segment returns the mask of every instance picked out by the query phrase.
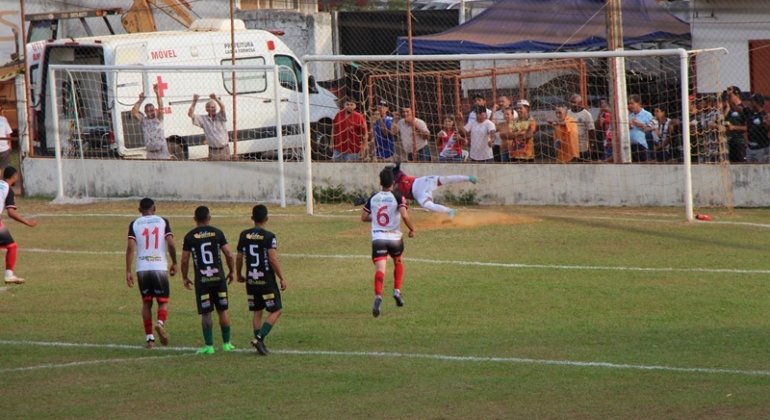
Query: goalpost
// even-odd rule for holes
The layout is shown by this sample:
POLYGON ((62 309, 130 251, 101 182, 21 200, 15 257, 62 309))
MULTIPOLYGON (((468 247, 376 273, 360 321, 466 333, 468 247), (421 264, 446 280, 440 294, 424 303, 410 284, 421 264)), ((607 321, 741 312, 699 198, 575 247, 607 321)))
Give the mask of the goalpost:
MULTIPOLYGON (((709 60, 719 60, 717 51, 691 52, 681 49, 507 54, 383 56, 333 56, 307 55, 302 57, 304 74, 316 63, 333 63, 345 71, 346 89, 370 124, 380 101, 387 102, 391 114, 407 107, 426 123, 431 133, 428 143, 433 164, 417 163, 404 165, 410 175, 457 173, 475 174, 485 181, 476 197, 476 203, 618 206, 684 206, 686 220, 693 220, 695 206, 731 206, 731 188, 723 126, 710 128, 700 120, 711 112, 721 112, 722 99, 717 75, 704 75, 704 69, 718 69, 718 66, 703 66, 709 60), (441 130, 445 115, 454 117, 459 125, 465 125, 475 95, 483 97, 489 110, 502 95, 515 102, 520 99, 528 99, 530 115, 536 122, 533 158, 511 162, 471 162, 439 164, 436 134, 441 130), (605 111, 599 107, 602 100, 609 101, 610 140, 601 135, 580 139, 580 156, 565 164, 553 131, 557 108, 570 108, 570 98, 574 93, 582 97, 581 107, 588 109, 594 120, 605 111), (644 130, 658 133, 669 140, 664 144, 657 136, 647 135, 651 148, 648 162, 636 162, 639 153, 632 159, 627 98, 640 96, 644 109, 652 113, 666 112, 658 127, 644 130), (625 62, 627 92, 613 92, 609 69, 617 62, 625 62), (691 57, 699 55, 699 79, 691 73, 691 57), (690 106, 697 106, 695 115, 690 106)), ((389 159, 406 163, 411 143, 395 137, 396 155, 389 159)), ((575 126, 582 124, 595 133, 603 134, 604 128, 585 121, 576 121, 575 126)), ((360 189, 366 187, 351 178, 349 188, 360 189)), ((306 97, 305 122, 311 113, 306 97)), ((308 200, 308 214, 317 211, 308 200)), ((316 184, 307 190, 330 187, 316 184)), ((374 161, 388 161, 371 155, 374 161)), ((450 189, 449 195, 463 193, 450 189)))
MULTIPOLYGON (((224 106, 229 134, 228 150, 233 160, 247 162, 259 160, 277 163, 277 171, 268 168, 262 172, 267 184, 278 185, 262 188, 274 191, 282 207, 286 205, 286 176, 306 179, 298 165, 286 170, 284 156, 299 161, 305 157, 302 114, 298 112, 302 98, 296 90, 286 97, 285 91, 275 87, 286 85, 299 86, 294 72, 282 65, 163 66, 49 65, 46 96, 36 104, 37 128, 45 138, 56 160, 57 199, 61 201, 77 196, 86 198, 154 194, 163 196, 195 199, 193 195, 175 192, 180 185, 198 181, 206 188, 203 178, 222 170, 243 171, 235 162, 227 162, 233 168, 191 168, 188 161, 206 160, 208 156, 207 140, 201 127, 194 126, 188 114, 195 93, 200 96, 194 114, 205 114, 207 101, 220 101, 224 106), (132 114, 140 94, 145 95, 137 110, 145 115, 146 104, 153 104, 159 116, 158 102, 162 100, 165 149, 160 152, 148 150, 140 122, 132 114), (167 185, 142 186, 138 188, 121 190, 115 187, 115 183, 129 183, 150 173, 168 173, 167 185), (108 183, 98 177, 106 175, 112 178, 108 183)), ((260 193, 238 197, 226 192, 220 199, 265 199, 260 193)))

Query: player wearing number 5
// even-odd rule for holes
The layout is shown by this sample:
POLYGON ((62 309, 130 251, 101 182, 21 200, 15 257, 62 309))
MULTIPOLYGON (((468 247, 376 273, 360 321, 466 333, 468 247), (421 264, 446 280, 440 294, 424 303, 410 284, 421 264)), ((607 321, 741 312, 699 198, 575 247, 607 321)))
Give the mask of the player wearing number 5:
POLYGON ((265 225, 268 220, 268 209, 263 205, 255 205, 252 211, 252 219, 254 223, 254 227, 241 232, 237 247, 236 270, 239 282, 246 283, 249 308, 253 313, 253 331, 255 339, 251 343, 261 355, 267 355, 269 351, 264 344, 264 340, 282 313, 281 291, 285 290, 287 286, 277 256, 277 243, 275 234, 266 230, 265 225), (263 309, 270 313, 264 323, 262 321, 263 309), (242 275, 243 271, 244 258, 247 266, 246 277, 242 275), (276 275, 280 281, 280 291, 276 280, 276 275))
POLYGON ((133 287, 132 265, 136 254, 136 261, 137 281, 143 301, 142 314, 146 336, 147 348, 154 348, 156 339, 152 333, 152 313, 153 299, 157 300, 158 304, 156 331, 160 338, 161 344, 167 345, 169 337, 164 326, 168 315, 169 289, 168 274, 174 276, 177 270, 176 251, 170 226, 168 220, 155 215, 156 208, 153 199, 145 198, 139 202, 139 212, 143 215, 130 223, 128 231, 128 241, 126 253, 126 281, 129 288, 133 287), (169 269, 168 265, 167 253, 172 261, 169 269))
POLYGON ((192 282, 188 277, 189 261, 192 254, 195 276, 195 292, 198 312, 202 317, 202 325, 205 347, 198 350, 197 354, 213 354, 213 322, 211 314, 216 306, 223 340, 222 351, 232 351, 235 347, 230 343, 231 335, 230 320, 228 312, 228 289, 227 285, 232 283, 233 279, 234 260, 225 236, 222 231, 209 225, 211 218, 209 209, 205 206, 199 206, 195 211, 194 219, 197 226, 184 236, 181 264, 181 271, 184 287, 191 291, 192 282), (224 254, 228 269, 228 273, 225 277, 220 254, 224 254))
POLYGON ((400 226, 402 218, 409 229, 408 237, 413 238, 415 230, 407 211, 406 199, 393 189, 394 177, 391 167, 380 171, 380 183, 382 190, 369 198, 362 211, 361 220, 365 222, 371 222, 372 232, 372 258, 375 265, 374 289, 375 297, 372 311, 373 317, 379 317, 383 286, 388 256, 392 257, 395 263, 393 296, 398 307, 403 306, 403 299, 400 291, 403 279, 403 266, 401 258, 404 248, 400 226))

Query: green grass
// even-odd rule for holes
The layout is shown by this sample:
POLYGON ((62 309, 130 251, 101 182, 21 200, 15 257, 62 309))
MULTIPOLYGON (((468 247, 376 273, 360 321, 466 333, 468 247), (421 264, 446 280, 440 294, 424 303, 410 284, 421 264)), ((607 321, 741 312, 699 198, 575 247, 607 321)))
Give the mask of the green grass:
MULTIPOLYGON (((4 219, 21 248, 16 272, 28 282, 0 291, 0 412, 3 418, 188 418, 361 419, 760 419, 770 414, 770 306, 767 209, 708 210, 714 222, 685 223, 682 209, 633 208, 479 207, 461 209, 455 222, 443 223, 445 217, 412 209, 418 238, 406 240, 403 309, 387 296, 380 318, 371 317, 373 271, 368 227, 348 205, 321 206, 322 217, 303 216, 304 207, 272 208, 268 228, 279 235, 279 255, 289 286, 283 297, 285 312, 266 341, 273 354, 261 358, 250 348, 251 318, 241 284, 230 288, 233 341, 239 351, 198 357, 192 353, 204 343, 192 293, 183 288, 180 275, 173 278, 169 321, 170 349, 145 350, 138 290, 127 288, 124 277, 125 234, 138 205, 131 201, 57 207, 39 199, 19 199, 19 212, 41 221, 34 229, 4 219)), ((213 222, 235 242, 240 231, 250 226, 248 205, 212 203, 213 222)), ((198 203, 158 203, 158 215, 169 216, 179 249, 185 232, 192 228, 192 211, 198 203)), ((389 262, 385 293, 392 291, 392 266, 389 262)), ((215 347, 221 350, 221 336, 215 326, 215 347)))

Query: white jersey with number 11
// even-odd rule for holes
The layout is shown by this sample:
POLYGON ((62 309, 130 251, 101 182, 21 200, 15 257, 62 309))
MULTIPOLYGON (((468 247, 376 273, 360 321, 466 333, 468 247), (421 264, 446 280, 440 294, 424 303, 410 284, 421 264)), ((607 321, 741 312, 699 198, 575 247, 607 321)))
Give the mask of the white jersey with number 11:
POLYGON ((128 238, 136 240, 136 271, 164 271, 168 269, 166 236, 173 236, 168 220, 159 216, 151 215, 139 217, 129 225, 128 238))
POLYGON ((364 210, 371 213, 372 221, 372 240, 382 239, 389 240, 397 240, 402 238, 402 234, 400 230, 401 217, 400 208, 407 206, 406 201, 398 192, 392 191, 381 191, 369 198, 368 203, 364 206, 364 210))

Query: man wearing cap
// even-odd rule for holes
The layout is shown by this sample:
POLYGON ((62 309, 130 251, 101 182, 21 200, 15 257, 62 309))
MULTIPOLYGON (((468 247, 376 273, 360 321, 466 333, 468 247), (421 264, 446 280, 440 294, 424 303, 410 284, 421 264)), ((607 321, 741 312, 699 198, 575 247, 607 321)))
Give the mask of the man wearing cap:
POLYGON ((515 103, 515 109, 518 114, 518 118, 514 119, 513 128, 510 132, 505 134, 507 140, 510 140, 510 157, 512 161, 523 162, 534 162, 534 135, 537 125, 535 120, 529 114, 530 108, 530 104, 526 99, 521 99, 515 103))
POLYGON ((368 130, 365 118, 356 109, 356 104, 351 98, 347 98, 343 101, 344 105, 344 109, 338 112, 333 120, 333 161, 356 161, 363 160, 366 155, 366 151, 368 147, 368 130))
POLYGON ((375 161, 384 161, 388 162, 392 160, 395 153, 395 148, 394 137, 390 132, 393 125, 393 117, 388 114, 389 107, 387 101, 380 100, 371 120, 373 141, 374 145, 374 157, 375 161))
POLYGON ((483 95, 479 94, 475 94, 472 98, 474 102, 473 106, 471 107, 471 111, 468 116, 467 123, 471 123, 471 122, 476 120, 476 110, 478 106, 484 106, 486 110, 487 118, 489 121, 493 116, 492 110, 486 108, 486 99, 483 95))
POLYGON ((725 113, 727 140, 729 161, 732 163, 741 163, 745 162, 746 148, 746 141, 744 134, 747 130, 745 116, 746 108, 742 105, 741 90, 736 86, 731 86, 726 89, 727 99, 725 113))
POLYGON ((765 100, 762 94, 758 93, 751 95, 750 106, 746 111, 746 120, 748 137, 748 141, 746 155, 746 163, 767 163, 768 156, 770 155, 770 138, 767 137, 770 130, 770 121, 767 112, 763 109, 765 100))

